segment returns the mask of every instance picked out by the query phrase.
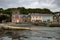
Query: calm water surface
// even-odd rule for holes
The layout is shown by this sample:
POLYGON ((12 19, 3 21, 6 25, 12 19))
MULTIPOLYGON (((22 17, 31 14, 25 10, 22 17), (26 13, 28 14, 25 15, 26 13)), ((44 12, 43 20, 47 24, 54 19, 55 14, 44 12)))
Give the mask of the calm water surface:
MULTIPOLYGON (((0 40, 56 40, 56 38, 60 38, 60 27, 41 27, 37 26, 39 27, 34 26, 33 27, 33 28, 41 29, 43 30, 0 30, 0 40)), ((20 25, 12 25, 15 26, 20 26, 24 27, 24 26, 23 24, 23 26, 19 24, 20 25)), ((28 27, 29 26, 30 28, 33 26, 26 25, 25 26, 28 27)))
POLYGON ((0 40, 56 40, 56 38, 60 38, 60 31, 58 30, 52 30, 54 31, 46 30, 33 30, 35 31, 31 30, 2 30, 4 31, 0 31, 0 40))

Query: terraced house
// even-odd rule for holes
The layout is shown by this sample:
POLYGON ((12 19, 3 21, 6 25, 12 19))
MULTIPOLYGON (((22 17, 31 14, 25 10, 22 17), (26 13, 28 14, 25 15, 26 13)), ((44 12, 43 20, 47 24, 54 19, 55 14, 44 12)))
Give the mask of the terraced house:
POLYGON ((58 14, 57 12, 54 16, 54 22, 60 22, 60 11, 58 14))
POLYGON ((20 14, 18 11, 14 11, 12 15, 12 22, 17 23, 25 21, 23 19, 23 17, 25 15, 20 14))
POLYGON ((15 12, 14 14, 13 12, 12 18, 12 22, 20 23, 24 22, 22 23, 27 22, 53 22, 53 16, 55 15, 51 14, 45 14, 33 13, 29 13, 28 15, 20 14, 19 12, 15 12), (29 14, 30 14, 30 15, 29 16, 29 14))
POLYGON ((31 16, 31 22, 37 22, 35 21, 42 22, 53 22, 53 15, 51 14, 42 14, 36 13, 32 13, 31 16))
POLYGON ((29 22, 30 18, 30 16, 29 15, 21 14, 17 11, 15 12, 14 10, 14 13, 12 15, 12 22, 15 23, 24 23, 29 22))

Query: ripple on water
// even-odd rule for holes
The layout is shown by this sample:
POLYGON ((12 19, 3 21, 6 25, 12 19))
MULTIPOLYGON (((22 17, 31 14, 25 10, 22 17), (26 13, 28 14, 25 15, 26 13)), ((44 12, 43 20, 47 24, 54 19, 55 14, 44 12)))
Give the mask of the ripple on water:
MULTIPOLYGON (((17 35, 18 36, 20 37, 15 39, 29 40, 57 40, 55 39, 60 37, 60 35, 58 32, 60 31, 55 32, 57 31, 46 31, 48 30, 44 31, 38 31, 34 30, 36 31, 28 30, 18 30, 20 31, 15 31, 16 34, 15 33, 15 37, 17 35)), ((0 39, 7 40, 12 40, 14 36, 12 38, 12 35, 10 39, 8 36, 4 36, 0 38, 0 39)))

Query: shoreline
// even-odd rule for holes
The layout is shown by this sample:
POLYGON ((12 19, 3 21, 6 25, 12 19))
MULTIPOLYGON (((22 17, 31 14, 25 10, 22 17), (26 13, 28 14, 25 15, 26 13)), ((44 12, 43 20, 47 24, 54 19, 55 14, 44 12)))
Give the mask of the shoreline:
MULTIPOLYGON (((15 25, 17 24, 15 24, 13 25, 4 25, 0 27, 1 29, 5 29, 16 30, 60 30, 60 27, 50 27, 38 26, 30 26, 26 27, 24 24, 24 27, 20 26, 16 25, 18 26, 13 26, 15 25)), ((21 25, 21 24, 20 23, 20 25, 21 25)))

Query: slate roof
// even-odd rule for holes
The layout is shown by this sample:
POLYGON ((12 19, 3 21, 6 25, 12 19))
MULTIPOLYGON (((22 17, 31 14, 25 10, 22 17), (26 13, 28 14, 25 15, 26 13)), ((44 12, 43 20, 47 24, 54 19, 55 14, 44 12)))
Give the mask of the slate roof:
POLYGON ((53 14, 39 14, 35 13, 37 14, 31 14, 31 16, 53 16, 53 14))

